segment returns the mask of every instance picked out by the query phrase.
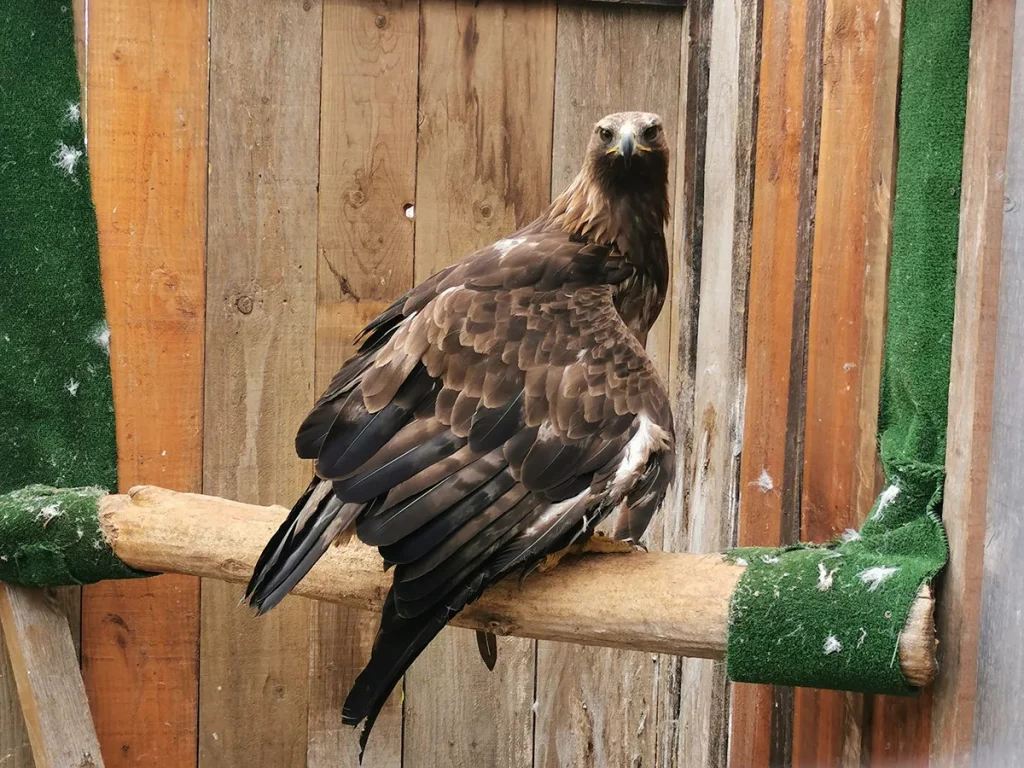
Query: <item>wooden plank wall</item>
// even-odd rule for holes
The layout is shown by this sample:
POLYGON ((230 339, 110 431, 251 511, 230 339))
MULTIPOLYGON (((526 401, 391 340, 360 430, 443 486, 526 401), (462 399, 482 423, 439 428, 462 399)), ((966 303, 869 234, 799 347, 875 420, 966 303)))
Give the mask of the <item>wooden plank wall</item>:
MULTIPOLYGON (((594 120, 620 108, 658 111, 673 135, 673 292, 648 346, 675 395, 680 478, 647 540, 652 548, 704 550, 831 536, 860 522, 878 489, 875 436, 891 211, 901 13, 899 0, 761 0, 628 3, 323 0, 266 4, 258 15, 238 0, 79 1, 90 151, 110 320, 122 483, 150 482, 264 503, 291 503, 310 472, 291 452, 295 427, 347 354, 354 334, 396 296, 451 261, 528 221, 573 177, 594 120)), ((955 344, 969 362, 954 368, 951 429, 971 446, 950 456, 953 549, 948 586, 958 608, 940 619, 953 644, 946 666, 962 673, 941 679, 933 718, 927 705, 812 691, 726 684, 722 664, 511 639, 500 639, 498 667, 487 674, 469 631, 450 629, 415 664, 377 722, 364 766, 762 766, 926 764, 930 726, 936 766, 971 750, 976 635, 955 613, 979 598, 982 533, 968 511, 984 504, 996 292, 1013 0, 976 0, 965 182, 962 261, 955 344)), ((369 653, 377 617, 295 599, 256 622, 238 604, 238 588, 166 578, 86 588, 82 613, 83 672, 108 766, 356 766, 356 733, 340 723, 341 701, 369 653)), ((22 726, 0 669, 0 766, 30 767, 22 726)), ((991 574, 987 606, 1000 599, 991 574)))
MULTIPOLYGON (((495 4, 425 3, 421 5, 419 75, 419 125, 416 179, 414 278, 417 283, 472 251, 510 233, 536 216, 548 202, 552 138, 552 101, 555 55, 555 6, 547 2, 495 4)), ((518 639, 502 639, 498 645, 498 663, 492 675, 481 662, 472 631, 448 628, 431 645, 407 673, 403 765, 428 767, 436 764, 514 766, 531 764, 532 752, 534 669, 534 642, 518 639)))
POLYGON ((1024 4, 1017 3, 1011 23, 1015 40, 1012 56, 1008 143, 1006 154, 1005 197, 995 351, 992 404, 992 435, 985 526, 984 561, 977 671, 977 696, 975 710, 974 750, 979 764, 1020 764, 1024 759, 1020 735, 1024 722, 1024 714, 1018 704, 1020 686, 1024 680, 1024 655, 1017 643, 1006 644, 1007 638, 1019 637, 1024 625, 1019 608, 1021 585, 1024 575, 1017 548, 1024 539, 1024 527, 1021 522, 1020 502, 1024 492, 1024 476, 1019 469, 1024 458, 1024 355, 1020 354, 1024 338, 1024 45, 1024 4))
MULTIPOLYGON (((359 329, 413 284, 414 218, 407 217, 405 207, 415 203, 418 57, 420 12, 418 3, 331 2, 324 3, 320 138, 320 179, 317 278, 316 393, 321 392, 352 349, 351 342, 359 329)), ((341 723, 341 707, 350 685, 367 659, 377 627, 377 617, 315 602, 311 607, 307 765, 311 768, 356 764, 358 753, 357 733, 341 723)), ((394 768, 402 764, 403 693, 400 685, 379 717, 363 763, 370 768, 394 768)))
POLYGON ((939 660, 943 672, 934 685, 931 736, 931 764, 937 768, 958 768, 974 748, 975 705, 978 679, 980 618, 986 531, 986 510, 992 436, 992 404, 996 346, 996 324, 1000 290, 1000 270, 1013 54, 1020 51, 1020 33, 1014 46, 1015 0, 981 0, 973 5, 954 327, 953 338, 943 518, 950 548, 949 563, 940 579, 941 597, 937 612, 937 629, 942 641, 939 660))
MULTIPOLYGON (((256 14, 245 0, 213 2, 211 20, 206 339, 203 492, 254 503, 269 504, 300 495, 309 481, 308 468, 293 458, 294 425, 302 421, 313 402, 316 296, 318 150, 322 8, 318 2, 268 4, 256 14)), ((206 579, 202 585, 199 706, 199 768, 300 765, 305 761, 307 737, 309 602, 295 599, 260 620, 239 606, 243 588, 206 579), (273 739, 253 738, 254 734, 273 734, 273 739)))

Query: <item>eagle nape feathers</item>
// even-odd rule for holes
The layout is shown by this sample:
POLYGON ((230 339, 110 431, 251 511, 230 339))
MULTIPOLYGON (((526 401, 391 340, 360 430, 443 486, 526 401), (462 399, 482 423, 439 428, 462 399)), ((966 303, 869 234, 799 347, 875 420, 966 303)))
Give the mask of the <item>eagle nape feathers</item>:
MULTIPOLYGON (((350 690, 343 709, 344 723, 362 725, 361 750, 385 701, 406 670, 451 618, 506 574, 524 571, 589 535, 610 514, 614 537, 637 543, 663 499, 674 469, 674 433, 667 392, 645 351, 646 338, 665 301, 669 272, 664 230, 668 215, 668 148, 659 116, 629 111, 607 116, 595 125, 581 172, 539 217, 511 235, 469 255, 410 290, 364 328, 358 351, 343 365, 298 430, 295 447, 300 458, 314 460, 315 477, 263 551, 245 593, 249 603, 262 615, 280 602, 336 540, 352 533, 378 549, 393 576, 370 659, 350 690)), ((477 639, 484 661, 493 668, 497 650, 494 637, 481 632, 477 639)))

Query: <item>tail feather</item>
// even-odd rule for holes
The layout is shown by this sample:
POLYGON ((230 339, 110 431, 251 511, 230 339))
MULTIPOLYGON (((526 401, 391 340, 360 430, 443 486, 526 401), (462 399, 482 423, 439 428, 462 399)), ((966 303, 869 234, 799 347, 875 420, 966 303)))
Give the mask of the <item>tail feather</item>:
POLYGON ((477 630, 476 635, 478 650, 482 660, 489 671, 493 671, 497 660, 497 638, 493 633, 482 630, 477 630))
POLYGON ((343 705, 342 719, 345 724, 355 726, 362 722, 363 728, 360 737, 360 762, 373 726, 388 697, 412 663, 452 618, 469 602, 478 597, 483 587, 484 577, 481 573, 471 581, 456 588, 431 612, 410 620, 400 618, 397 614, 394 590, 390 591, 384 605, 381 623, 369 662, 356 679, 343 705))
POLYGON ((345 504, 332 493, 330 481, 316 478, 293 508, 288 517, 268 544, 254 570, 254 574, 246 590, 245 597, 261 615, 275 607, 308 572, 338 536, 350 526, 362 508, 362 504, 345 504))

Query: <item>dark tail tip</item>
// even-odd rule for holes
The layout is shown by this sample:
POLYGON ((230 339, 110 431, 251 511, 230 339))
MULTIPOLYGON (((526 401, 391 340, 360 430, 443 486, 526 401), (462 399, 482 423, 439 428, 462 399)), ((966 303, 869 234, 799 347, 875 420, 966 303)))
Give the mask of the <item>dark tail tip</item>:
POLYGON ((476 630, 476 636, 477 644, 480 655, 484 663, 489 671, 493 671, 495 667, 497 659, 497 644, 496 637, 493 633, 481 630, 476 630))

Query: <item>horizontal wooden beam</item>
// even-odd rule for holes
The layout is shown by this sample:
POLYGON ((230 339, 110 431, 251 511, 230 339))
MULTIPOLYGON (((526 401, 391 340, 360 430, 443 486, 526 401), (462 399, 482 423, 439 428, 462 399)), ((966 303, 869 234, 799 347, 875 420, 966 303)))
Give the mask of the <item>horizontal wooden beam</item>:
MULTIPOLYGON (((491 588, 451 623, 459 626, 509 635, 705 658, 721 659, 726 651, 730 597, 745 568, 714 554, 631 553, 566 559, 556 568, 531 575, 524 587, 512 577, 491 588)), ((130 566, 147 571, 186 574, 239 583, 247 582, 262 549, 287 512, 282 507, 263 507, 146 486, 132 489, 128 495, 106 496, 100 503, 101 524, 115 553, 130 566)), ((297 595, 379 612, 392 580, 376 550, 354 541, 332 549, 292 592, 297 595)), ((926 588, 917 598, 900 639, 899 656, 904 675, 915 686, 929 685, 936 669, 932 595, 926 588)))

